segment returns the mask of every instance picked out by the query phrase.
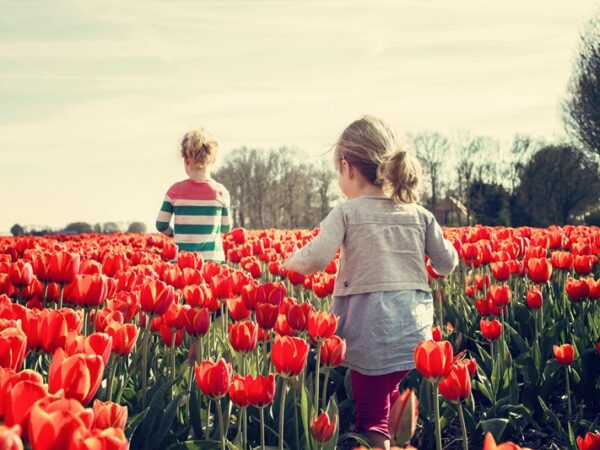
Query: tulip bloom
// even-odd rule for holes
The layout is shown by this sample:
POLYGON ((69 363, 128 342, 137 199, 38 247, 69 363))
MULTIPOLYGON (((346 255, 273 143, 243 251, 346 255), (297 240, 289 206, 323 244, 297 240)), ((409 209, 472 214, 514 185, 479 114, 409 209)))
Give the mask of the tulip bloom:
POLYGON ((313 306, 307 302, 303 302, 296 305, 290 305, 287 312, 287 316, 288 322, 293 330, 298 331, 304 331, 307 329, 309 316, 315 311, 313 306))
POLYGON ((480 330, 483 336, 487 339, 491 341, 498 339, 502 333, 502 325, 499 321, 494 319, 490 321, 486 319, 482 319, 480 322, 480 330))
POLYGON ((79 272, 80 262, 80 258, 79 254, 64 252, 55 252, 50 254, 49 261, 48 273, 50 280, 48 281, 59 283, 64 285, 73 281, 79 272))
POLYGON ((147 313, 153 315, 161 315, 165 313, 174 302, 175 296, 174 288, 161 281, 153 280, 146 280, 141 289, 140 295, 140 299, 142 310, 147 313))
POLYGON ((243 408, 249 406, 250 403, 248 399, 247 392, 245 384, 245 378, 238 374, 234 374, 229 388, 228 394, 231 401, 236 407, 243 408))
POLYGON ((505 285, 500 286, 496 285, 492 285, 489 289, 488 294, 489 300, 490 298, 497 307, 502 308, 507 305, 508 305, 511 299, 511 292, 509 286, 505 285))
POLYGON ((331 421, 327 412, 323 412, 319 417, 315 418, 311 421, 310 428, 311 435, 315 438, 316 441, 320 443, 325 443, 331 440, 337 428, 337 415, 334 414, 333 421, 331 421))
POLYGON ((210 317, 209 312, 207 308, 192 308, 185 311, 185 320, 184 327, 188 335, 196 337, 200 336, 204 336, 208 331, 210 326, 210 317))
POLYGON ((264 302, 260 303, 260 302, 256 304, 255 309, 256 321, 260 327, 264 330, 269 330, 274 327, 278 317, 279 311, 279 305, 264 302))
POLYGON ((330 367, 339 367, 343 362, 345 357, 346 347, 346 341, 335 334, 334 336, 323 341, 321 346, 320 361, 323 366, 330 367))
POLYGON ((49 382, 48 384, 50 393, 56 393, 59 389, 63 389, 65 397, 76 399, 85 405, 93 398, 101 383, 105 366, 101 356, 95 355, 76 354, 68 357, 63 349, 59 348, 53 355, 49 370, 49 382))
POLYGON ((534 290, 529 290, 526 295, 526 303, 529 309, 538 309, 542 307, 543 303, 543 297, 541 292, 537 289, 532 289, 534 290))
POLYGON ((318 311, 310 315, 308 321, 308 335, 315 341, 322 341, 333 336, 337 328, 339 318, 331 313, 323 311, 318 311))
POLYGON ((530 258, 527 262, 527 272, 529 277, 533 282, 538 283, 545 283, 549 280, 552 273, 552 266, 548 259, 544 257, 540 258, 530 258))
POLYGON ((560 345, 562 346, 553 345, 553 352, 556 359, 559 364, 564 365, 569 365, 573 363, 575 358, 574 349, 573 345, 567 344, 560 345))
POLYGON ((282 336, 286 335, 289 336, 294 336, 294 330, 290 326, 288 322, 285 314, 279 314, 277 320, 275 324, 274 329, 276 333, 282 336))
POLYGON ((268 376, 259 375, 255 378, 250 375, 246 376, 245 383, 246 391, 249 403, 254 406, 261 408, 270 404, 273 400, 275 392, 275 378, 273 374, 269 374, 268 376))
POLYGON ((418 419, 418 401, 414 391, 411 389, 405 389, 400 395, 391 407, 389 423, 390 433, 395 439, 396 443, 401 445, 409 442, 415 432, 418 419))
POLYGON ((220 398, 227 394, 231 382, 232 374, 231 364, 225 362, 225 360, 221 358, 216 363, 207 360, 202 362, 200 366, 195 362, 195 368, 196 382, 201 392, 205 395, 214 399, 220 398))
POLYGON ((452 369, 448 375, 439 385, 439 391, 447 400, 454 403, 458 403, 463 401, 471 395, 471 380, 468 366, 463 364, 457 364, 452 369))
POLYGON ((580 275, 587 275, 591 273, 593 269, 594 264, 598 262, 597 256, 591 255, 577 255, 574 259, 574 268, 576 273, 580 275))
POLYGON ((6 389, 4 398, 2 399, 4 411, 4 421, 7 426, 19 425, 23 426, 28 413, 33 405, 40 399, 49 396, 46 387, 39 383, 39 381, 24 380, 18 382, 10 389, 6 389))
POLYGON ((8 277, 11 284, 17 287, 22 288, 27 286, 31 284, 34 280, 33 275, 33 269, 30 263, 23 260, 18 260, 10 265, 8 271, 8 277))
POLYGON ((114 450, 129 450, 129 443, 122 428, 111 428, 86 430, 88 429, 80 428, 76 433, 74 439, 78 446, 75 448, 78 450, 95 450, 99 449, 114 450))
POLYGON ((442 331, 440 327, 438 326, 433 326, 432 329, 432 339, 437 342, 441 341, 443 340, 442 331))
POLYGON ((432 340, 419 342, 415 348, 414 357, 415 364, 417 369, 429 382, 436 383, 448 374, 452 367, 453 361, 453 349, 451 343, 447 341, 436 342, 432 340))
POLYGON ((6 328, 0 331, 0 366, 12 369, 16 371, 21 369, 27 350, 27 337, 23 331, 15 326, 16 327, 6 328))
POLYGON ((117 354, 123 356, 127 355, 131 353, 139 335, 139 329, 136 325, 128 323, 129 324, 123 324, 113 321, 105 329, 105 331, 112 339, 113 346, 112 351, 117 354))
POLYGON ((94 417, 93 428, 105 429, 111 427, 124 429, 127 423, 128 411, 126 406, 122 406, 111 401, 103 402, 95 400, 93 404, 93 409, 94 417))
POLYGON ((8 427, 4 425, 0 425, 0 442, 2 450, 23 450, 23 444, 21 438, 21 428, 19 425, 15 425, 12 427, 8 427))
POLYGON ((34 449, 38 450, 68 449, 75 445, 77 441, 75 437, 78 430, 87 428, 84 423, 79 417, 69 411, 57 410, 50 412, 45 411, 42 405, 36 404, 31 408, 28 432, 28 439, 34 449))
POLYGON ((41 311, 38 323, 38 330, 39 344, 42 350, 47 353, 53 353, 57 348, 65 346, 69 328, 66 316, 55 310, 45 309, 41 311))
POLYGON ((600 432, 587 432, 584 437, 577 437, 577 444, 578 450, 596 450, 600 449, 600 432))
POLYGON ((284 378, 290 378, 299 375, 305 367, 309 351, 309 347, 305 340, 299 337, 281 336, 276 336, 271 352, 271 358, 277 372, 284 378))
POLYGON ((493 275, 497 282, 502 282, 507 281, 510 277, 511 273, 509 265, 503 261, 498 262, 490 263, 490 267, 493 275))
POLYGON ((249 318, 251 312, 247 308, 242 298, 240 297, 235 297, 227 299, 227 304, 229 315, 233 321, 237 321, 249 318))
POLYGON ((580 279, 578 280, 568 277, 565 284, 565 289, 568 295, 569 299, 573 302, 578 302, 585 299, 589 294, 589 285, 586 279, 580 279))
POLYGON ((574 262, 574 255, 569 252, 564 252, 554 252, 551 256, 551 262, 554 268, 558 270, 565 270, 567 271, 572 269, 574 262))
POLYGON ((244 320, 232 324, 229 330, 229 340, 233 348, 240 353, 246 353, 251 352, 256 348, 258 336, 258 325, 249 320, 244 320))
POLYGON ((82 336, 74 333, 70 333, 67 338, 66 344, 64 349, 69 356, 79 353, 82 353, 88 355, 96 355, 101 356, 105 365, 107 364, 111 353, 113 344, 111 336, 106 333, 94 333, 88 336, 82 336))

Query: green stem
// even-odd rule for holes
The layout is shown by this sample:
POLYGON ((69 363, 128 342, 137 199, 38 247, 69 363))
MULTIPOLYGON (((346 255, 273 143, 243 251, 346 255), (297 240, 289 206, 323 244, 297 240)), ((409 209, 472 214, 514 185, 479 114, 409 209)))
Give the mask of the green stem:
POLYGON ((300 449, 299 434, 299 426, 297 400, 297 391, 299 387, 304 385, 300 384, 295 388, 293 389, 294 401, 294 427, 295 431, 296 449, 300 449))
POLYGON ((176 352, 175 348, 176 332, 175 332, 172 337, 171 348, 171 381, 175 380, 176 376, 176 352))
POLYGON ((216 400, 216 407, 218 416, 219 424, 220 440, 220 444, 221 450, 225 450, 225 436, 224 429, 223 416, 221 406, 221 399, 219 398, 217 399, 216 400))
POLYGON ((438 384, 434 382, 434 416, 435 422, 436 444, 436 450, 442 450, 441 431, 440 417, 439 404, 439 391, 438 384))
POLYGON ((109 377, 107 381, 107 392, 106 399, 107 401, 111 401, 112 396, 113 386, 115 376, 118 363, 118 359, 116 359, 114 355, 111 355, 110 360, 110 364, 112 365, 109 373, 109 377))
POLYGON ((264 407, 260 407, 259 409, 260 413, 260 425, 261 445, 261 450, 265 450, 265 436, 264 415, 264 407))
POLYGON ((568 419, 569 423, 571 420, 571 413, 572 415, 571 406, 571 396, 570 389, 569 370, 569 366, 565 366, 566 384, 567 399, 568 419))
POLYGON ((284 420, 285 400, 286 394, 287 380, 283 379, 282 387, 282 391, 280 397, 279 423, 279 450, 284 450, 284 420))
POLYGON ((49 282, 44 282, 43 297, 43 306, 45 310, 47 306, 47 295, 49 282))
MULTIPOLYGON (((267 339, 266 334, 263 340, 263 375, 268 375, 269 369, 268 351, 267 348, 267 339)), ((270 331, 268 330, 264 330, 265 333, 270 333, 270 331)))
POLYGON ((468 440, 466 427, 464 417, 463 409, 461 403, 457 404, 460 421, 463 438, 463 449, 465 450, 469 450, 468 447, 468 440))
POLYGON ((327 366, 324 370, 325 375, 321 399, 321 407, 324 411, 326 408, 326 400, 327 388, 330 372, 330 370, 327 366))
POLYGON ((142 408, 146 407, 147 380, 148 376, 147 369, 148 349, 150 334, 150 324, 151 318, 148 314, 146 317, 146 323, 144 329, 144 338, 142 346, 142 370, 141 374, 142 382, 142 408))
MULTIPOLYGON (((314 382, 315 388, 313 402, 314 406, 319 404, 319 384, 320 368, 320 364, 321 342, 318 340, 316 348, 315 371, 315 377, 314 382)), ((318 415, 318 408, 315 408, 315 414, 318 415)))
POLYGON ((60 283, 60 289, 59 298, 58 309, 61 309, 63 305, 63 299, 64 285, 65 287, 64 283, 60 283))

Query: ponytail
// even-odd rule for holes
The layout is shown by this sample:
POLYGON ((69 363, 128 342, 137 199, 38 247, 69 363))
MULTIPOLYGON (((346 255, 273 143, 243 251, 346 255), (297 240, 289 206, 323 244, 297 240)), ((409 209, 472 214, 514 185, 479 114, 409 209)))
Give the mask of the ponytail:
POLYGON ((387 159, 379 168, 379 175, 383 180, 384 189, 395 203, 415 203, 418 199, 418 191, 422 175, 422 170, 419 161, 404 148, 400 148, 389 155, 387 159))

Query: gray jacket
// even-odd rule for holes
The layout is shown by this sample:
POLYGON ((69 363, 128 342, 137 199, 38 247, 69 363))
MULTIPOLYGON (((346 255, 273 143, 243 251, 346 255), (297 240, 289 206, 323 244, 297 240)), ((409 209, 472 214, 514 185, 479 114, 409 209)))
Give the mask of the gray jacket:
POLYGON ((416 204, 394 204, 390 198, 362 196, 347 201, 333 209, 320 225, 320 233, 310 243, 293 254, 288 263, 291 270, 306 274, 323 270, 336 254, 338 249, 342 247, 340 267, 335 284, 333 296, 340 296, 364 293, 415 289, 429 291, 428 276, 425 264, 425 256, 429 257, 434 270, 441 275, 449 274, 458 264, 458 255, 452 244, 444 239, 441 228, 431 212, 416 204))

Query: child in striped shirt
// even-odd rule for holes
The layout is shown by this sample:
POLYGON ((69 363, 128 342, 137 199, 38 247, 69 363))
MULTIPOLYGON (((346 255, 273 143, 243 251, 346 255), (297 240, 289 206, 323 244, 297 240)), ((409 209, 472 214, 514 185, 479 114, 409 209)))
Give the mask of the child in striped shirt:
POLYGON ((181 144, 181 155, 184 159, 185 169, 189 178, 175 183, 168 189, 156 221, 157 230, 168 236, 172 236, 180 251, 197 252, 204 260, 225 261, 221 233, 226 233, 231 229, 229 193, 225 187, 211 178, 210 170, 215 160, 218 143, 205 129, 201 128, 186 133, 181 144), (170 226, 171 217, 174 213, 174 230, 170 226))

